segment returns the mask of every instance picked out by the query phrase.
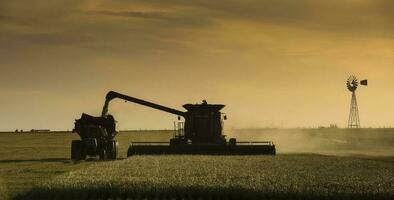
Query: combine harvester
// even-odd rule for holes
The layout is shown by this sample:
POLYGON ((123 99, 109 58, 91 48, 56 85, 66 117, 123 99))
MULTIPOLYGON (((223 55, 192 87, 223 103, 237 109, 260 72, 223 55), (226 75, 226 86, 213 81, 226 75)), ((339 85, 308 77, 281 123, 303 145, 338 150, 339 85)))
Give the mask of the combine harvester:
POLYGON ((72 141, 71 159, 76 160, 81 160, 85 159, 87 155, 91 156, 95 156, 99 155, 101 159, 116 159, 118 150, 118 144, 114 139, 117 133, 115 127, 115 121, 112 115, 108 115, 108 107, 111 100, 117 98, 173 114, 178 115, 178 119, 184 118, 184 122, 178 122, 174 136, 169 142, 132 142, 129 147, 127 156, 146 154, 196 154, 219 155, 261 155, 265 154, 272 155, 276 154, 275 146, 272 141, 254 142, 237 142, 235 138, 231 138, 227 141, 223 132, 223 120, 227 117, 219 111, 224 108, 224 105, 218 104, 209 104, 205 101, 200 104, 188 104, 182 105, 187 111, 181 111, 112 91, 107 93, 101 117, 95 117, 85 114, 75 122, 75 127, 74 131, 80 135, 81 139, 72 141))

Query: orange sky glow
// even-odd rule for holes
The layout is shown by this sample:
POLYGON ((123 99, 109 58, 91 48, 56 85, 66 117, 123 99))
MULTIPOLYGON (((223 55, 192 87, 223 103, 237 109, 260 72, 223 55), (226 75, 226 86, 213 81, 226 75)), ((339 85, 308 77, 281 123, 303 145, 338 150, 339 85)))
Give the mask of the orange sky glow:
MULTIPOLYGON (((137 0, 57 0, 51 1, 37 0, 25 1, 0 1, 0 105, 3 113, 0 117, 0 130, 47 128, 54 130, 71 130, 75 119, 83 112, 99 116, 107 90, 113 90, 181 110, 184 103, 199 103, 204 99, 211 103, 219 103, 227 105, 223 111, 229 116, 225 128, 288 127, 314 127, 336 124, 344 128, 347 124, 351 93, 344 87, 348 75, 354 74, 360 79, 369 79, 370 86, 358 88, 357 93, 362 127, 385 127, 394 125, 394 82, 394 0, 338 0, 326 1, 304 0, 241 0, 198 1, 166 0, 149 1, 137 0)), ((177 116, 120 101, 113 101, 109 109, 118 121, 119 129, 171 129, 177 116)))

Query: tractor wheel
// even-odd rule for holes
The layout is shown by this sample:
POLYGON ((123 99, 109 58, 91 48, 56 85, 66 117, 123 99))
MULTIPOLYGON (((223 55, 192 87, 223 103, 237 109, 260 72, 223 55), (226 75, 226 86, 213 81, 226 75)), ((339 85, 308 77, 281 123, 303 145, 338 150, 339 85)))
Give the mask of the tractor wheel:
POLYGON ((230 138, 229 141, 229 145, 233 147, 236 146, 236 138, 230 138))
POLYGON ((84 151, 84 146, 82 141, 80 140, 73 140, 71 146, 71 159, 74 160, 84 160, 86 157, 86 155, 84 151))
POLYGON ((108 158, 108 159, 112 160, 116 160, 117 159, 118 149, 118 142, 114 140, 113 141, 109 141, 107 148, 108 158))

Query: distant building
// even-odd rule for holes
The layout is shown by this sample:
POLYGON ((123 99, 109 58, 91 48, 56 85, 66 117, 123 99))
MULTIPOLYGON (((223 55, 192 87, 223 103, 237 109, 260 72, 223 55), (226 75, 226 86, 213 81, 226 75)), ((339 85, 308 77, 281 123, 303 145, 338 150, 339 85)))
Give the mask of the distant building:
POLYGON ((330 124, 330 128, 338 128, 337 124, 330 124))
POLYGON ((50 132, 50 129, 31 129, 30 132, 35 133, 48 132, 50 132))
POLYGON ((330 128, 338 128, 337 124, 331 124, 327 127, 323 126, 318 126, 319 129, 330 128))

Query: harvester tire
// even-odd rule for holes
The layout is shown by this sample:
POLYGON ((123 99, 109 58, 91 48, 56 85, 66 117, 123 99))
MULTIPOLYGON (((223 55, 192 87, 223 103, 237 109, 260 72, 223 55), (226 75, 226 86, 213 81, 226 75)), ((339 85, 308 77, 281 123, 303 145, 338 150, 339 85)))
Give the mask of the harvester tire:
POLYGON ((130 144, 130 145, 127 152, 127 157, 129 157, 135 154, 133 152, 132 149, 132 144, 130 144))
POLYGON ((276 155, 276 148, 274 147, 271 151, 271 155, 276 155))
POLYGON ((171 138, 170 141, 170 146, 178 146, 180 142, 179 143, 179 139, 175 138, 171 138))
POLYGON ((84 160, 86 157, 86 155, 84 151, 84 146, 82 141, 80 140, 73 140, 71 146, 71 160, 76 160, 74 161, 80 160, 84 160))
POLYGON ((113 141, 109 141, 107 148, 107 151, 108 159, 112 160, 116 160, 117 159, 118 151, 118 142, 114 140, 113 141))

